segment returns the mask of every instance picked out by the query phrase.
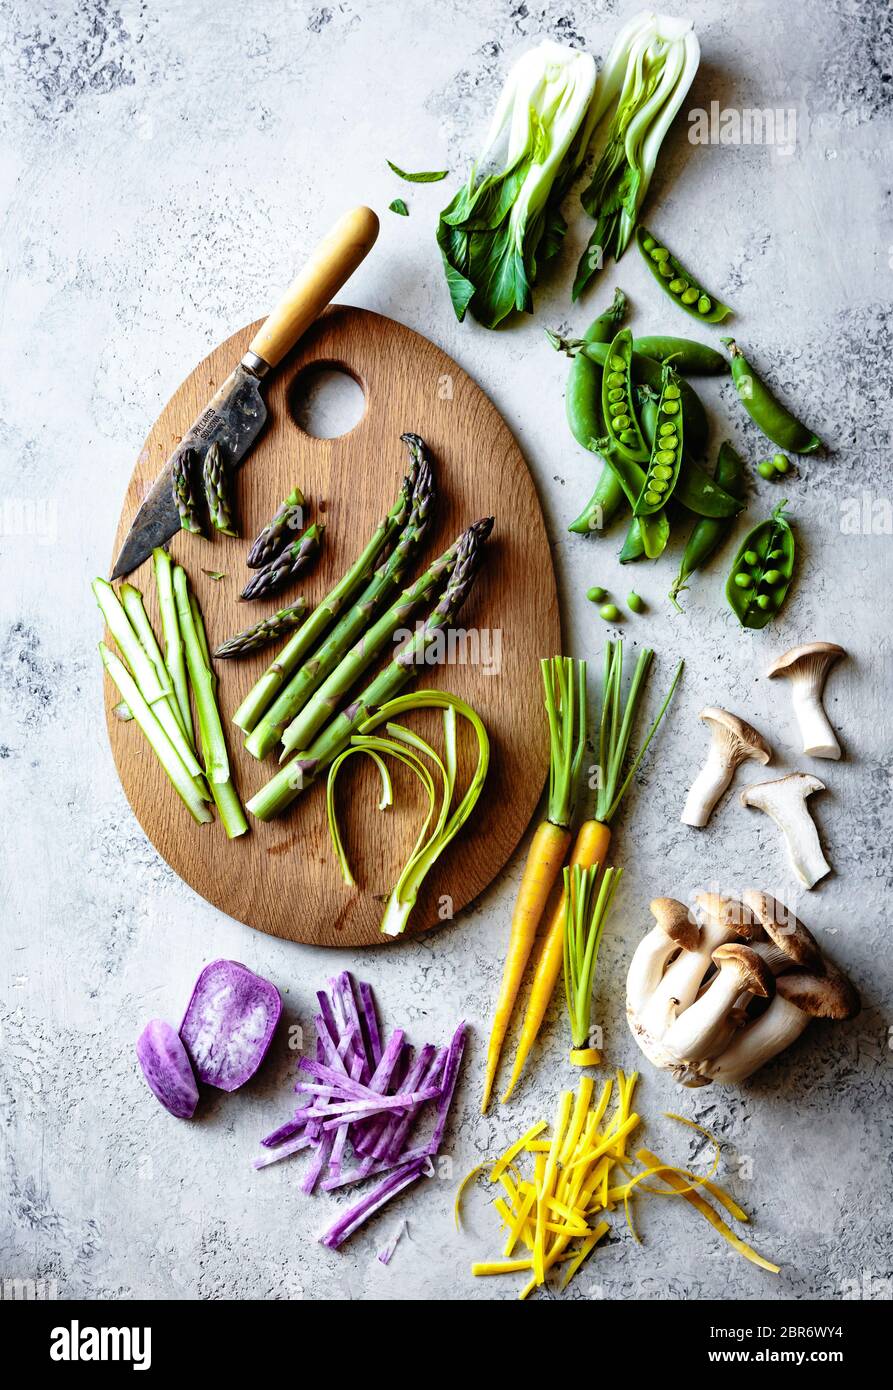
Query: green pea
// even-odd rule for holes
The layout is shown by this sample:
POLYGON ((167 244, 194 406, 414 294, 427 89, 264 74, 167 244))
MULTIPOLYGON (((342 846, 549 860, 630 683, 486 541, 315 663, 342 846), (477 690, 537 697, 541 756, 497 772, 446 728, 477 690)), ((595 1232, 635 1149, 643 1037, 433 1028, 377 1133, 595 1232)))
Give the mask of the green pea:
POLYGON ((642 243, 644 250, 651 252, 656 246, 656 242, 654 238, 649 235, 644 238, 642 243))
POLYGON ((777 569, 770 569, 765 572, 763 576, 763 581, 770 585, 774 585, 778 583, 781 578, 781 572, 777 569))
POLYGON ((655 479, 662 480, 667 480, 672 477, 672 468, 662 463, 656 466, 653 470, 653 475, 655 479))
POLYGON ((639 614, 643 612, 645 608, 644 600, 635 591, 631 591, 627 599, 628 606, 634 613, 639 614))
POLYGON ((621 414, 615 416, 611 421, 615 431, 624 431, 630 428, 631 422, 630 417, 626 414, 621 414))
POLYGON ((674 434, 668 434, 659 439, 660 450, 673 451, 675 456, 675 452, 678 447, 678 437, 674 434))
POLYGON ((621 387, 625 386, 626 378, 624 372, 620 371, 612 371, 607 378, 607 383, 609 387, 621 387))
POLYGON ((680 389, 675 383, 671 382, 666 385, 663 391, 663 396, 665 400, 679 400, 681 393, 680 389))
POLYGON ((675 274, 673 267, 667 262, 660 262, 658 265, 658 269, 661 275, 665 278, 673 277, 675 274))
POLYGON ((759 594, 756 599, 757 606, 764 611, 768 610, 772 605, 772 599, 770 595, 766 594, 759 594))
POLYGON ((618 401, 609 403, 609 412, 612 417, 620 416, 627 414, 627 404, 625 400, 618 401))
POLYGON ((650 505, 653 505, 657 503, 661 500, 661 496, 660 492, 655 491, 650 487, 644 492, 644 501, 650 505))
POLYGON ((624 397, 625 394, 622 388, 616 387, 618 388, 613 388, 608 391, 608 398, 609 402, 614 402, 621 401, 624 397))
POLYGON ((669 259, 669 250, 663 247, 655 247, 650 253, 653 260, 658 263, 665 262, 669 259))
POLYGON ((673 293, 680 294, 688 287, 688 282, 685 280, 677 277, 670 281, 668 287, 673 293))
POLYGON ((679 412, 680 408, 680 404, 678 400, 674 399, 668 399, 663 402, 661 409, 664 413, 673 415, 679 412))
POLYGON ((675 463, 675 454, 673 450, 669 449, 662 449, 655 454, 655 462, 663 466, 675 463))
POLYGON ((697 307, 699 313, 704 314, 709 313, 713 306, 711 300, 708 295, 703 294, 698 298, 697 307))
POLYGON ((637 434, 633 429, 623 429, 619 436, 620 442, 631 445, 637 445, 639 441, 637 434))
POLYGON ((587 599, 594 603, 601 604, 607 595, 607 591, 601 586, 595 585, 590 588, 587 592, 587 599))
POLYGON ((620 617, 620 612, 614 603, 608 603, 600 607, 599 612, 600 617, 606 622, 614 623, 618 621, 620 617))
POLYGON ((734 581, 737 587, 742 588, 750 588, 752 581, 750 575, 745 572, 741 571, 734 576, 734 581))
POLYGON ((650 490, 661 494, 666 491, 669 485, 668 480, 664 478, 653 477, 649 482, 649 488, 650 490))
POLYGON ((611 357, 608 364, 612 371, 613 372, 624 372, 626 367, 625 359, 616 354, 611 357))
POLYGON ((743 559, 749 565, 753 566, 757 564, 758 560, 757 553, 749 549, 744 552, 743 559))
POLYGON ((760 476, 766 480, 774 480, 777 475, 774 465, 771 460, 765 460, 758 464, 757 470, 760 476))
POLYGON ((783 453, 778 453, 773 456, 772 463, 775 471, 782 475, 788 472, 790 465, 789 459, 783 453))
POLYGON ((700 292, 697 288, 691 287, 682 292, 681 301, 686 304, 690 305, 694 303, 698 300, 700 292))
POLYGON ((668 421, 665 421, 660 424, 658 432, 660 436, 672 434, 675 434, 676 429, 676 425, 668 421))

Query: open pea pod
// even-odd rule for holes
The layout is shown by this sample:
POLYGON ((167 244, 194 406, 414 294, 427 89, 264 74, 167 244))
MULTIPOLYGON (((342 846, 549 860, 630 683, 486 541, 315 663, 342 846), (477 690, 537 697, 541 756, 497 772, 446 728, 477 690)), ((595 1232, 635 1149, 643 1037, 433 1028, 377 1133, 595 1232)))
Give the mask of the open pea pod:
POLYGON ((640 225, 636 231, 636 242, 645 262, 652 274, 666 294, 691 316, 707 323, 720 323, 731 314, 732 309, 706 290, 695 276, 646 228, 640 225))
POLYGON ((668 363, 663 366, 663 382, 652 433, 650 460, 642 489, 633 509, 635 517, 640 518, 656 513, 662 509, 673 492, 678 478, 682 462, 684 429, 682 416, 680 378, 668 363))
POLYGON ((602 411, 607 435, 616 453, 628 461, 640 464, 648 461, 649 450, 644 438, 636 410, 632 380, 632 362, 633 358, 632 335, 629 329, 620 329, 608 348, 602 375, 602 411))
MULTIPOLYGON (((607 436, 594 445, 610 465, 622 487, 631 507, 635 508, 636 503, 645 485, 646 473, 638 462, 627 459, 607 436)), ((638 525, 638 532, 645 555, 651 559, 657 559, 663 552, 669 539, 670 529, 665 510, 661 509, 651 514, 634 517, 634 526, 638 525)))
POLYGON ((687 455, 683 458, 674 492, 674 499, 697 515, 705 517, 732 517, 744 509, 744 502, 720 485, 716 479, 712 478, 687 455))
POLYGON ((784 515, 786 501, 782 501, 772 512, 770 518, 758 524, 745 538, 735 558, 726 586, 727 601, 743 627, 762 630, 782 607, 792 581, 796 549, 793 531, 784 515))

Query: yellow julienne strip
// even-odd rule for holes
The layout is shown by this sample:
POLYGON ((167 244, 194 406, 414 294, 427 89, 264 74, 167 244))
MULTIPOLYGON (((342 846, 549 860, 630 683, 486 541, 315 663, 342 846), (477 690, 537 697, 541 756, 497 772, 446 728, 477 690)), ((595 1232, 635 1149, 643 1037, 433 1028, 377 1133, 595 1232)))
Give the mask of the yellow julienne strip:
MULTIPOLYGON (((520 1209, 509 1231, 503 1254, 506 1259, 510 1258, 519 1239, 524 1237, 529 1226, 528 1218, 535 1199, 535 1190, 531 1187, 529 1191, 523 1195, 520 1209)), ((533 1237, 531 1229, 528 1248, 532 1249, 533 1237)))
POLYGON ((616 1148, 619 1143, 640 1123, 640 1117, 635 1112, 628 1117, 617 1131, 606 1135, 598 1145, 580 1158, 575 1160, 569 1165, 567 1171, 571 1171, 581 1164, 590 1164, 607 1152, 616 1148))
POLYGON ((461 1201, 465 1188, 473 1179, 476 1175, 488 1167, 488 1162, 484 1162, 476 1166, 465 1175, 461 1181, 457 1190, 454 1201, 454 1217, 457 1230, 461 1230, 461 1201))
POLYGON ((605 1080, 600 1097, 592 1114, 593 1125, 596 1126, 600 1124, 609 1103, 613 1088, 613 1084, 611 1080, 605 1080))
POLYGON ((591 1233, 582 1244, 581 1248, 574 1257, 569 1266, 561 1285, 562 1291, 566 1288, 595 1246, 603 1237, 611 1227, 607 1221, 602 1221, 591 1233))
POLYGON ((490 1174, 491 1181, 496 1181, 500 1175, 512 1161, 516 1157, 523 1151, 528 1142, 534 1139, 547 1128, 547 1121, 540 1121, 533 1126, 500 1157, 494 1164, 490 1174))
MULTIPOLYGON (((687 1188, 683 1178, 665 1165, 662 1180, 672 1187, 687 1201, 694 1206, 737 1252, 756 1265, 772 1273, 780 1273, 780 1268, 760 1255, 749 1245, 735 1234, 703 1197, 687 1188)), ((660 1160, 647 1149, 642 1148, 636 1153, 639 1161, 649 1165, 660 1165, 660 1160)))
POLYGON ((545 1170, 538 1194, 536 1216, 536 1231, 534 1249, 534 1273, 538 1283, 543 1283, 545 1275, 545 1224, 547 1199, 552 1195, 556 1177, 558 1157, 570 1115, 573 1098, 573 1092, 565 1091, 560 1096, 553 1125, 552 1150, 546 1159, 545 1170))
POLYGON ((583 1077, 580 1081, 570 1124, 559 1155, 559 1162, 563 1165, 567 1163, 568 1159, 573 1152, 580 1136, 589 1109, 594 1087, 594 1082, 591 1078, 583 1077))
POLYGON ((549 1153, 551 1150, 551 1141, 533 1140, 526 1147, 526 1152, 537 1153, 549 1153))
POLYGON ((511 1230, 515 1220, 515 1214, 500 1197, 493 1200, 494 1209, 497 1211, 504 1225, 511 1230))
POLYGON ((548 1232, 573 1240, 587 1237, 590 1232, 589 1226, 584 1223, 581 1225, 560 1224, 548 1221, 544 1223, 544 1229, 548 1232))

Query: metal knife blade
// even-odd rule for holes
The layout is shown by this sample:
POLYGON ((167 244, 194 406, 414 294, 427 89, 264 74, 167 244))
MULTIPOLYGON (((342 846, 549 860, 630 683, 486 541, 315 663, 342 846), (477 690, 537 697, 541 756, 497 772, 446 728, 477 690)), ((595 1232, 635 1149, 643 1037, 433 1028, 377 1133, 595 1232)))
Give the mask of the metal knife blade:
POLYGON ((111 576, 113 580, 130 573, 149 557, 156 546, 162 545, 180 530, 180 520, 172 490, 172 472, 174 461, 185 449, 194 448, 201 459, 212 443, 218 442, 230 467, 237 467, 252 446, 267 419, 267 410, 260 392, 260 379, 240 362, 199 415, 170 457, 138 510, 115 563, 111 576))

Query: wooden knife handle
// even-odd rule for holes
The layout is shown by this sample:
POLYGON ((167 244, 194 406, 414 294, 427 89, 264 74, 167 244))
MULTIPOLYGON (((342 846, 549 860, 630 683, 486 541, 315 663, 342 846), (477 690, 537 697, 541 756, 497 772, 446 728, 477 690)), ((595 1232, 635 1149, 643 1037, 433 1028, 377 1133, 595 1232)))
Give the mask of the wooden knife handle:
POLYGON ((370 250, 378 235, 379 221, 374 211, 366 206, 360 206, 343 215, 317 248, 307 263, 295 278, 252 341, 249 350, 274 368, 279 363, 354 272, 370 250))

